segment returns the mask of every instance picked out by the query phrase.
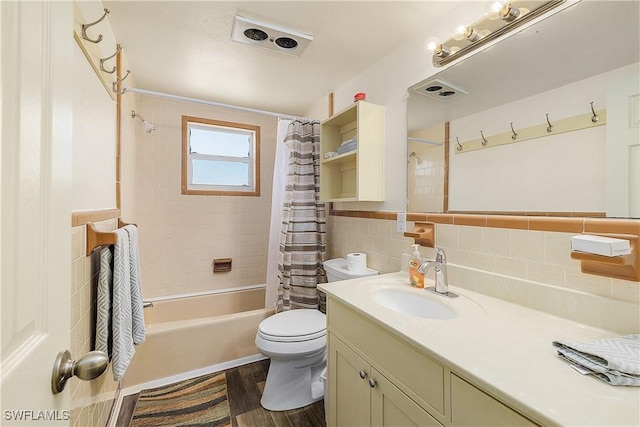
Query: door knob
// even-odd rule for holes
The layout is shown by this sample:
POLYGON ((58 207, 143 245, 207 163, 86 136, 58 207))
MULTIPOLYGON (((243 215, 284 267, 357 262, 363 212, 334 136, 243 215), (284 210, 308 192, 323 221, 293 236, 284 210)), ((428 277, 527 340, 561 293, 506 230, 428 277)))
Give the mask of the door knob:
POLYGON ((367 375, 366 371, 362 370, 360 370, 359 373, 359 375, 361 379, 365 379, 367 375))
POLYGON ((376 380, 375 380, 372 378, 370 378, 369 381, 368 381, 371 388, 375 388, 376 384, 377 384, 376 380))
POLYGON ((53 366, 51 385, 53 394, 58 394, 64 390, 67 380, 74 376, 86 381, 94 379, 98 377, 106 370, 109 360, 108 356, 104 352, 98 351, 92 351, 86 354, 76 361, 72 361, 69 349, 59 352, 53 366))

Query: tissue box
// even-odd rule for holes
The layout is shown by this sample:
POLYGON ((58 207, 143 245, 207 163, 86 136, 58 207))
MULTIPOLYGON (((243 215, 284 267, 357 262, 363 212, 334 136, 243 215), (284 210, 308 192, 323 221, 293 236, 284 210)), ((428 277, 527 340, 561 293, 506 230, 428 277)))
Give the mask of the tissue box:
POLYGON ((571 238, 571 242, 572 250, 611 257, 616 256, 626 255, 631 253, 630 240, 612 238, 593 235, 578 235, 571 238))

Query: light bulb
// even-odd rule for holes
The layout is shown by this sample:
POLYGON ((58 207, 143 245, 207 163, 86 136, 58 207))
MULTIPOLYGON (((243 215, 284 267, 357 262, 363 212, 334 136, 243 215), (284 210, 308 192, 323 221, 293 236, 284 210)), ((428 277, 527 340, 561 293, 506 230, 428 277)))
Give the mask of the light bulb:
POLYGON ((437 37, 428 37, 424 42, 424 49, 425 51, 434 52, 440 43, 437 37))
POLYGON ((466 28, 464 25, 460 25, 458 26, 457 26, 455 31, 452 37, 455 40, 459 41, 464 39, 465 38, 465 34, 466 28))

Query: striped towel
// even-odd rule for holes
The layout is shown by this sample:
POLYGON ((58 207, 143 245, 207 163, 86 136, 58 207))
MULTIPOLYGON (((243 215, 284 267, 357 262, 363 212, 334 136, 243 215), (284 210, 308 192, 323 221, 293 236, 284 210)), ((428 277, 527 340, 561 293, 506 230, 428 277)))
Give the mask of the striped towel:
POLYGON ((101 351, 108 355, 111 354, 111 340, 111 298, 112 276, 112 254, 110 248, 106 246, 100 249, 100 256, 99 273, 97 289, 96 333, 95 336, 95 350, 101 351))
POLYGON ((130 265, 129 235, 127 231, 123 229, 116 230, 117 240, 114 246, 114 267, 112 301, 112 327, 113 331, 112 366, 114 380, 118 381, 122 379, 135 352, 133 340, 132 321, 132 309, 130 265))
POLYGON ((133 343, 136 345, 142 344, 145 340, 145 328, 143 310, 143 301, 141 291, 141 284, 140 267, 138 245, 138 233, 136 225, 128 225, 123 228, 128 232, 130 265, 130 283, 131 303, 132 323, 133 343))
POLYGON ((588 342, 568 342, 554 341, 553 345, 557 350, 559 355, 575 365, 577 370, 584 373, 593 375, 603 381, 613 385, 640 386, 640 334, 632 334, 619 337, 604 339, 588 342))

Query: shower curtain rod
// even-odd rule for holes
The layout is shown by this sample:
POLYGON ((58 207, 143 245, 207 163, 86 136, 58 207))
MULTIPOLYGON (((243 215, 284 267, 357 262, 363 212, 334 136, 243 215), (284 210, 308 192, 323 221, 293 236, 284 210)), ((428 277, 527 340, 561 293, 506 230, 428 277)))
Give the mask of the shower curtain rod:
POLYGON ((159 92, 142 89, 128 87, 124 87, 123 93, 129 92, 142 94, 152 96, 167 98, 176 100, 185 101, 209 105, 244 111, 248 112, 257 113, 273 116, 284 119, 293 120, 298 119, 306 119, 306 118, 262 110, 244 107, 221 103, 199 99, 175 95, 159 92))

